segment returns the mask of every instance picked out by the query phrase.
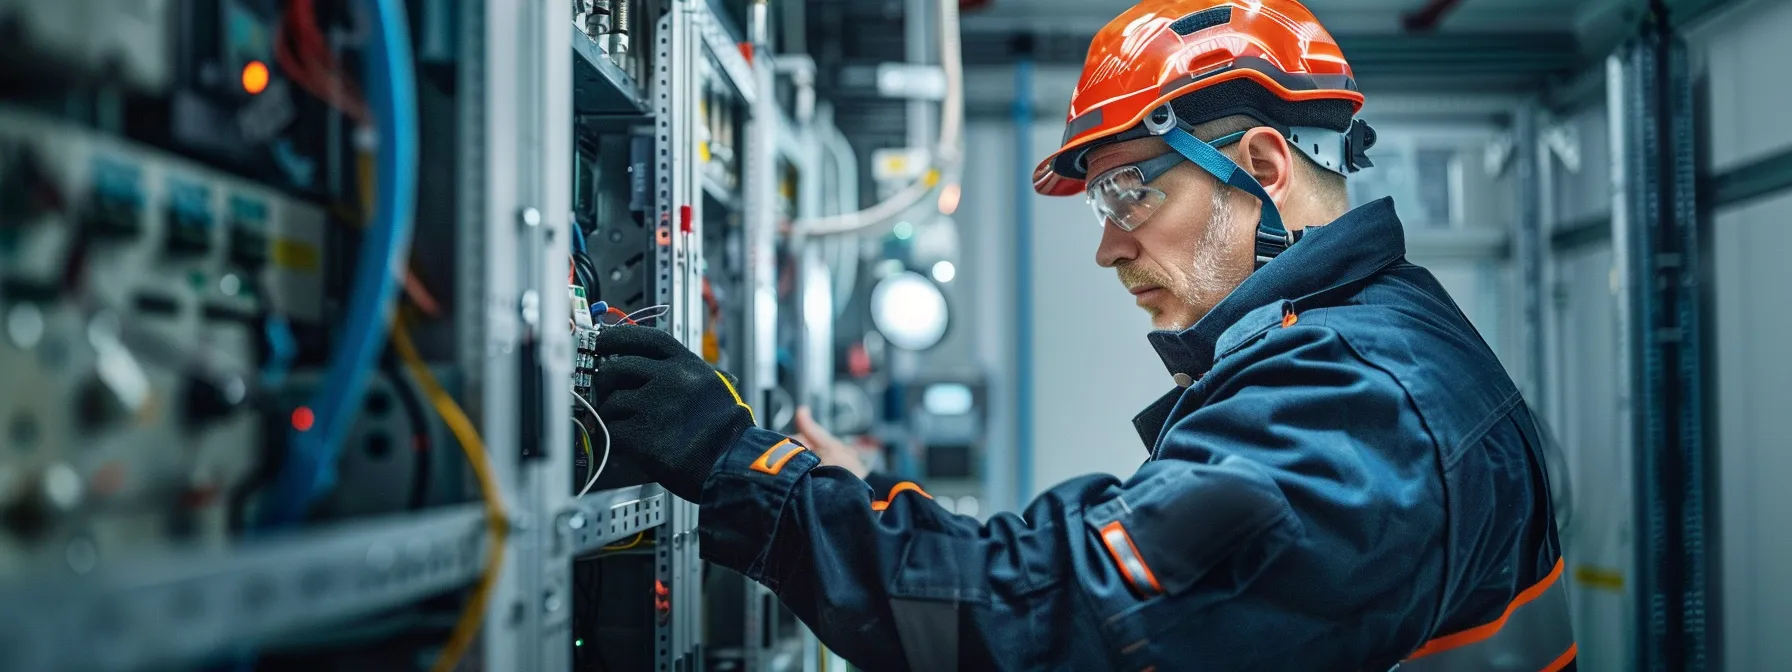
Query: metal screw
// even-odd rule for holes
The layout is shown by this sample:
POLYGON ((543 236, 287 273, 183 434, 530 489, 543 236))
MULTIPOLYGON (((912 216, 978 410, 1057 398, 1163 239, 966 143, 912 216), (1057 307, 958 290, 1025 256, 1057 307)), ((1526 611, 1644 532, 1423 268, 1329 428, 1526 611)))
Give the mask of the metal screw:
POLYGON ((526 226, 533 227, 540 225, 541 221, 541 214, 536 208, 530 207, 525 207, 521 213, 521 220, 526 226))
POLYGON ((568 526, 570 529, 577 530, 583 529, 586 525, 588 521, 583 513, 576 513, 568 519, 568 526))
POLYGON ((71 466, 60 462, 50 467, 44 474, 42 483, 43 495, 47 501, 60 510, 72 510, 80 501, 83 489, 82 479, 71 466))
POLYGON ((45 330, 45 319, 36 304, 20 303, 7 313, 7 333, 14 344, 21 349, 31 349, 41 340, 45 330))
POLYGON ((678 533, 674 535, 673 540, 674 548, 682 548, 684 541, 685 533, 678 533))
POLYGON ((558 611, 562 605, 562 601, 556 590, 549 590, 546 594, 543 605, 546 612, 552 613, 558 611))
POLYGON ((538 324, 540 313, 540 296, 536 290, 531 289, 524 292, 521 298, 521 306, 522 318, 526 324, 532 327, 538 324))

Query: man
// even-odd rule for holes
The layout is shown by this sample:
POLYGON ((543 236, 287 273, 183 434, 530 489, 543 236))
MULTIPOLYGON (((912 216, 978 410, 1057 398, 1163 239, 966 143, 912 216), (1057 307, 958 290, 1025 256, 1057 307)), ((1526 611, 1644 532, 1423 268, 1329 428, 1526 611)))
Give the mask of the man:
POLYGON ((1149 337, 1177 386, 1133 420, 1150 458, 1130 480, 1092 475, 1053 487, 1019 515, 1001 514, 984 523, 948 513, 911 483, 876 501, 865 482, 790 439, 758 428, 727 381, 669 336, 643 328, 610 329, 597 342, 604 357, 594 387, 617 443, 674 494, 701 503, 702 555, 770 586, 824 643, 860 667, 876 670, 1018 669, 1559 670, 1574 667, 1558 547, 1536 423, 1496 358, 1431 275, 1404 260, 1402 229, 1387 199, 1346 212, 1344 174, 1364 165, 1372 133, 1354 117, 1363 100, 1335 43, 1306 9, 1292 0, 1148 0, 1122 14, 1095 37, 1071 110, 1064 146, 1035 171, 1035 189, 1052 196, 1084 193, 1105 226, 1096 261, 1112 269, 1160 329, 1149 337))

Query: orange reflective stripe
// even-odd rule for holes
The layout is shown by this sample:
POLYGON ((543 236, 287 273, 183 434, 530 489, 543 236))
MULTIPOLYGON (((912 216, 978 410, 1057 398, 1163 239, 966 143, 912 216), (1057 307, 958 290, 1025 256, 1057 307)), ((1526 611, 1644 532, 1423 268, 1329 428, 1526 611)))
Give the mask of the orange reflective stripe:
POLYGON ((1163 593, 1162 588, 1123 526, 1120 521, 1113 521, 1101 528, 1100 534, 1104 544, 1129 584, 1141 594, 1149 597, 1163 593))
POLYGON ((1564 565, 1563 560, 1558 558, 1552 570, 1543 580, 1519 593, 1509 604, 1502 615, 1495 621, 1446 636, 1433 639, 1427 642, 1406 659, 1411 660, 1465 646, 1489 639, 1499 632, 1517 609, 1538 598, 1554 585, 1561 575, 1564 565))
POLYGON ((891 488, 886 500, 873 500, 872 505, 873 511, 882 511, 886 510, 897 494, 904 492, 914 492, 928 499, 933 499, 931 495, 925 492, 918 484, 906 481, 897 484, 891 488))
POLYGON ((902 492, 911 491, 932 500, 932 496, 927 493, 916 483, 904 481, 892 487, 886 499, 893 501, 896 495, 902 492))
POLYGON ((751 469, 772 475, 778 474, 788 461, 808 448, 787 438, 771 447, 750 465, 751 469))
POLYGON ((1542 670, 1542 672, 1559 672, 1573 662, 1577 656, 1577 644, 1572 644, 1564 653, 1542 670))

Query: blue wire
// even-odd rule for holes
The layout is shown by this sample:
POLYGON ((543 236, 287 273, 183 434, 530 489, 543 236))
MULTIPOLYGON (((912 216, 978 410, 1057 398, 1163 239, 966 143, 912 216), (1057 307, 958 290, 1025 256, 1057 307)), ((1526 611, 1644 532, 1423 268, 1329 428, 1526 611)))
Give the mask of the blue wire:
POLYGON ((316 498, 334 484, 336 460, 345 435, 363 401, 375 360, 387 340, 388 318, 400 287, 399 281, 409 249, 417 186, 417 106, 409 29, 402 0, 366 0, 374 26, 365 55, 365 88, 380 140, 376 157, 378 193, 374 219, 361 248, 348 309, 349 317, 323 383, 309 403, 315 420, 309 430, 291 432, 290 450, 269 496, 264 499, 260 514, 262 526, 280 527, 298 521, 316 498))
POLYGON ((572 248, 575 253, 580 254, 587 254, 588 250, 585 235, 576 217, 570 218, 573 235, 572 248))

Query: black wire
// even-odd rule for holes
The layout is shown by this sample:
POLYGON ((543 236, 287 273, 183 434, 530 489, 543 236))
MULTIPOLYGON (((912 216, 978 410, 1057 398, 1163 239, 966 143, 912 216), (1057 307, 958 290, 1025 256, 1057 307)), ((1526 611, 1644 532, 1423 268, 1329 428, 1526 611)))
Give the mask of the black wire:
POLYGON ((579 285, 585 289, 587 297, 593 301, 598 300, 600 287, 597 272, 589 257, 584 255, 574 254, 574 266, 575 278, 579 285))

